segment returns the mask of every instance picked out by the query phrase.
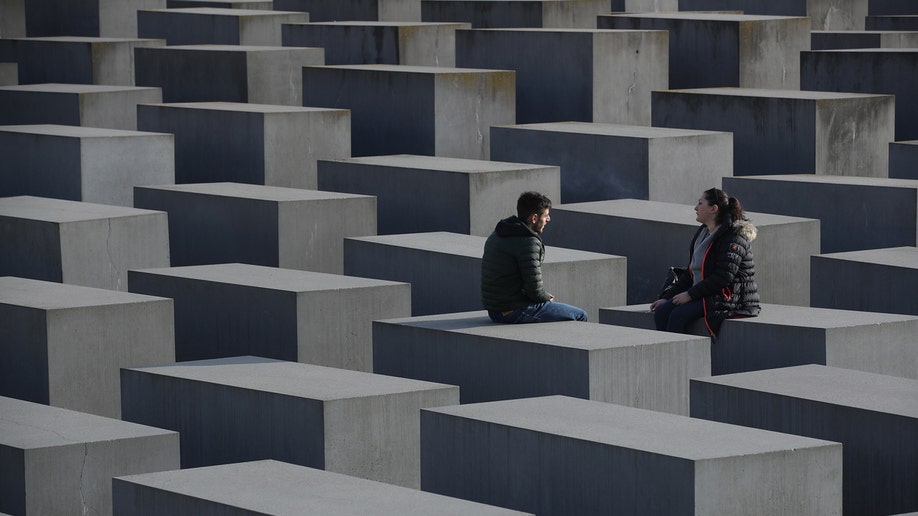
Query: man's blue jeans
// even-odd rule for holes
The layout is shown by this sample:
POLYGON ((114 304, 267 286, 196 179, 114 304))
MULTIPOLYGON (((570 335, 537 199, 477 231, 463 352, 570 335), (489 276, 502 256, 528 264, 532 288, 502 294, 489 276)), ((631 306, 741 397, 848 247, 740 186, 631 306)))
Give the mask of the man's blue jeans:
POLYGON ((541 303, 536 303, 513 311, 503 316, 500 311, 488 311, 489 316, 493 322, 511 324, 532 323, 566 321, 587 321, 587 316, 586 312, 579 308, 574 306, 552 301, 541 303))

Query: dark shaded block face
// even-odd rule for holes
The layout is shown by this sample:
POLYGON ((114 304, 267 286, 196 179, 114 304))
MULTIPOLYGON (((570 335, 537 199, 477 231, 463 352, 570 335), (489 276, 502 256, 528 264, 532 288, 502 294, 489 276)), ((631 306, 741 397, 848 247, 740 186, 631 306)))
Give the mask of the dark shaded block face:
POLYGON ((79 42, 51 41, 21 41, 17 46, 17 58, 19 65, 19 84, 54 83, 93 84, 93 47, 91 43, 79 42))
POLYGON ((309 12, 311 22, 317 22, 343 20, 364 21, 375 21, 379 20, 378 5, 381 0, 358 0, 338 1, 316 0, 274 0, 273 7, 275 11, 300 11, 309 12))
POLYGON ((55 36, 61 35, 95 37, 100 36, 100 11, 99 0, 76 1, 72 0, 30 0, 25 2, 26 33, 28 37, 55 36))
POLYGON ((247 64, 246 52, 238 51, 205 51, 145 48, 135 48, 135 82, 137 86, 147 86, 162 87, 163 103, 208 101, 247 102, 248 97, 247 64))

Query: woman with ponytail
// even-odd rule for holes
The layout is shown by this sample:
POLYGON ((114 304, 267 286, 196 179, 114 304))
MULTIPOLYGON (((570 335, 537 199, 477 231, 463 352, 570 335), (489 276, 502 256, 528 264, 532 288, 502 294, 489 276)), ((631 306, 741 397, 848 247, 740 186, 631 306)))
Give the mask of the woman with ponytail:
POLYGON ((746 219, 739 201, 722 190, 714 188, 704 191, 695 208, 696 219, 701 225, 692 239, 689 249, 689 264, 674 286, 666 293, 666 297, 653 302, 650 307, 658 330, 685 333, 688 324, 696 319, 703 318, 709 333, 715 337, 723 320, 730 318, 756 316, 760 310, 757 288, 754 278, 754 264, 751 243, 756 237, 757 229, 746 219))

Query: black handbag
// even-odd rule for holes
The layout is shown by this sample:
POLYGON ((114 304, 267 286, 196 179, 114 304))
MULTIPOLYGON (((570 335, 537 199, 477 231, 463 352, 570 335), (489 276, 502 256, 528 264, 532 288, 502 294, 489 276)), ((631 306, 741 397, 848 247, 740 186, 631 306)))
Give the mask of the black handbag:
POLYGON ((668 271, 664 282, 658 295, 658 299, 669 299, 674 295, 673 291, 681 276, 686 272, 686 268, 676 267, 670 267, 668 271))

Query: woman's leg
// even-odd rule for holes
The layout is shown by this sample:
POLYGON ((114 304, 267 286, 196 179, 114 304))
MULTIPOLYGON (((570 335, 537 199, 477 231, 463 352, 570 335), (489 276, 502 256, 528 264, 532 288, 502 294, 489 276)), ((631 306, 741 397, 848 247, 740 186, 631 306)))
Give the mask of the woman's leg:
POLYGON ((669 314, 667 322, 666 331, 672 332, 685 333, 688 326, 691 322, 704 316, 704 309, 703 300, 697 299, 685 304, 674 307, 669 314))
POLYGON ((671 313, 676 307, 671 300, 668 300, 654 310, 654 318, 656 329, 659 331, 667 331, 668 323, 671 313))

